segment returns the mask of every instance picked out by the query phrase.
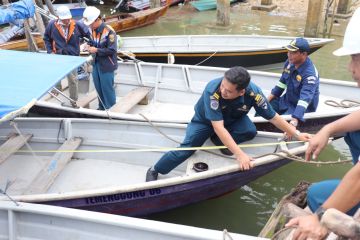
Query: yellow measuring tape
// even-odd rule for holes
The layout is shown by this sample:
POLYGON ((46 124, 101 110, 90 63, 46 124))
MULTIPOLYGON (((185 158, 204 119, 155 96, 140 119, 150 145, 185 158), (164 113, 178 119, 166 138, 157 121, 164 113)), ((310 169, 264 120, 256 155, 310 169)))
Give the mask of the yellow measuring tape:
MULTIPOLYGON (((23 153, 31 152, 36 153, 55 153, 62 152, 87 153, 87 152, 94 153, 100 153, 127 152, 152 152, 175 151, 183 151, 204 150, 208 150, 219 149, 228 148, 225 146, 203 146, 201 147, 191 147, 181 148, 177 147, 161 148, 153 148, 131 149, 119 149, 109 150, 111 149, 105 150, 107 149, 99 150, 19 150, 16 152, 23 153)), ((279 145, 284 143, 289 144, 301 143, 304 141, 291 141, 287 142, 282 141, 282 142, 263 143, 251 144, 239 144, 238 147, 243 148, 263 147, 266 146, 274 146, 279 145)))

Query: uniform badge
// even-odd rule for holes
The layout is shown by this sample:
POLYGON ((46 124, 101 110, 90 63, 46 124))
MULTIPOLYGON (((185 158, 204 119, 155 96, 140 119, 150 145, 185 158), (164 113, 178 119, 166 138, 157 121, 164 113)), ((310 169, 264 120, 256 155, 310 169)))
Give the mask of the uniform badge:
POLYGON ((255 95, 254 92, 250 92, 250 96, 253 97, 255 95))
POLYGON ((110 42, 114 42, 115 40, 115 35, 114 34, 110 34, 109 37, 110 42))
POLYGON ((215 99, 211 99, 210 104, 211 109, 216 110, 219 108, 219 101, 215 99))
POLYGON ((302 79, 301 75, 297 75, 296 78, 296 79, 299 83, 302 79))

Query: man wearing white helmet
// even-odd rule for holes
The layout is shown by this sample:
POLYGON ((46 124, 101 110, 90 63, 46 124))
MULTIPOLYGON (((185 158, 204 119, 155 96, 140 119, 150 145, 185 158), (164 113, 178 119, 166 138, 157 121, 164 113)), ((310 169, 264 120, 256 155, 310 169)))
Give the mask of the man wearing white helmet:
MULTIPOLYGON (((308 191, 308 204, 311 210, 316 213, 310 215, 293 219, 285 226, 293 226, 297 227, 293 237, 294 240, 312 239, 313 240, 324 239, 329 231, 319 223, 321 218, 326 209, 333 208, 348 214, 353 215, 360 207, 360 162, 358 162, 360 152, 359 148, 360 144, 360 111, 356 111, 342 118, 323 127, 309 142, 309 146, 306 152, 306 160, 309 160, 311 156, 315 159, 321 151, 326 145, 330 136, 339 133, 349 132, 346 137, 346 141, 349 146, 355 166, 346 174, 342 180, 329 180, 313 184, 308 191)), ((357 29, 360 24, 360 8, 357 8, 348 25, 346 30, 342 47, 334 52, 334 55, 340 56, 351 55, 351 60, 349 64, 349 69, 354 79, 360 88, 360 31, 357 29)))
POLYGON ((92 74, 95 87, 97 91, 99 99, 99 105, 98 110, 103 110, 111 108, 116 102, 116 97, 114 87, 114 72, 117 68, 117 37, 114 30, 103 22, 100 15, 100 10, 95 7, 91 6, 86 8, 83 14, 83 21, 85 25, 89 26, 92 32, 92 36, 88 46, 86 47, 89 52, 95 56, 93 64, 93 70, 92 74))
MULTIPOLYGON (((56 11, 58 18, 59 19, 50 21, 46 28, 44 35, 44 40, 47 51, 47 53, 66 55, 79 56, 80 52, 80 38, 85 37, 90 38, 90 34, 88 28, 84 25, 79 22, 75 22, 72 18, 71 12, 67 6, 59 6, 56 11)), ((68 83, 69 87, 70 97, 73 101, 71 105, 76 106, 76 102, 78 99, 78 90, 77 69, 68 74, 68 83)))

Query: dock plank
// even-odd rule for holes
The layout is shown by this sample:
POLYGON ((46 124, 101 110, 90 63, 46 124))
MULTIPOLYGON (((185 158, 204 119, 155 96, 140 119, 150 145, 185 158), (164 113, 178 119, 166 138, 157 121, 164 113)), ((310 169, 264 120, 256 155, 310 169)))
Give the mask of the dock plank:
POLYGON ((140 87, 132 90, 126 95, 117 103, 111 108, 110 107, 110 111, 114 112, 125 113, 127 112, 147 96, 152 89, 153 88, 147 87, 140 87))
POLYGON ((7 141, 0 146, 0 165, 14 153, 18 150, 23 146, 24 146, 27 141, 34 135, 30 134, 26 134, 24 135, 14 135, 10 137, 7 141))
POLYGON ((62 145, 58 150, 61 151, 69 151, 69 152, 59 152, 55 153, 52 160, 46 164, 44 168, 40 170, 38 174, 31 183, 27 189, 24 194, 32 194, 43 193, 47 191, 50 187, 56 178, 65 167, 67 163, 71 161, 74 152, 70 152, 74 150, 76 150, 80 145, 83 139, 79 138, 76 138, 65 141, 62 145))

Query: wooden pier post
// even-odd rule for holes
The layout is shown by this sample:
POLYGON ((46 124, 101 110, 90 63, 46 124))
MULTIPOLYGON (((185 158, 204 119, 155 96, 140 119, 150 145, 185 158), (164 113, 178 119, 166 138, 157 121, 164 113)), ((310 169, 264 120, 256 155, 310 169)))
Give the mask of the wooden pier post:
POLYGON ((217 23, 215 23, 219 26, 229 26, 230 24, 230 1, 228 0, 217 0, 217 23))
POLYGON ((160 0, 151 0, 150 3, 150 8, 153 8, 160 7, 160 3, 161 5, 160 0))
POLYGON ((321 20, 323 13, 322 15, 323 5, 324 0, 309 0, 307 15, 307 17, 304 36, 309 37, 316 37, 318 33, 321 20))
POLYGON ((253 10, 259 10, 269 12, 275 9, 276 7, 277 9, 277 5, 273 4, 272 5, 272 0, 261 0, 261 4, 259 5, 255 5, 250 8, 253 10))
MULTIPOLYGON (((348 0, 339 0, 336 12, 334 15, 334 17, 342 19, 346 19, 351 17, 352 15, 351 11, 350 10, 350 6, 351 8, 352 1, 348 0)), ((334 14, 332 13, 327 14, 330 16, 331 16, 334 14)))

